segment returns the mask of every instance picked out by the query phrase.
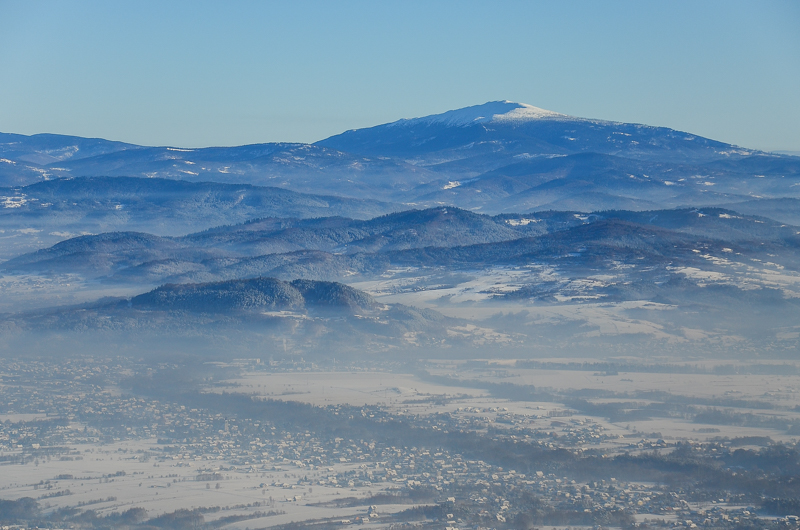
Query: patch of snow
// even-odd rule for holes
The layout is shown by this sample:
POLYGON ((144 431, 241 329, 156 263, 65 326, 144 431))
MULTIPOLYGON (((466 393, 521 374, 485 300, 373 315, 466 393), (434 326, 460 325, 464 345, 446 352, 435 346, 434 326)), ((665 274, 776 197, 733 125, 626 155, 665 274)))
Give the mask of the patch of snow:
POLYGON ((752 152, 747 150, 741 149, 731 149, 733 150, 721 151, 717 152, 721 155, 729 156, 732 155, 739 155, 748 156, 754 153, 752 152))
POLYGON ((542 119, 567 118, 568 116, 562 114, 525 104, 517 104, 521 106, 503 114, 496 114, 492 117, 492 121, 506 122, 511 121, 526 121, 542 119))
POLYGON ((21 195, 17 196, 0 196, 0 204, 2 204, 4 208, 19 208, 28 202, 25 195, 21 195))
POLYGON ((33 167, 34 166, 26 166, 27 169, 40 173, 42 177, 46 180, 48 180, 49 174, 45 169, 33 167))
POLYGON ((541 221, 538 219, 533 219, 523 218, 521 219, 510 219, 506 220, 506 223, 512 226, 525 226, 532 223, 537 223, 541 221))
POLYGON ((189 149, 175 148, 167 147, 166 149, 170 151, 185 152, 191 152, 195 151, 193 149, 189 149))
MULTIPOLYGON (((694 267, 683 267, 674 269, 676 273, 682 274, 689 278, 696 280, 718 282, 729 280, 729 276, 723 273, 714 271, 704 270, 694 267)), ((702 286, 704 285, 700 284, 698 285, 702 286)))
POLYGON ((13 161, 8 159, 2 158, 0 158, 0 162, 11 164, 15 164, 17 163, 13 161))
POLYGON ((563 157, 569 156, 565 154, 545 153, 536 154, 526 153, 522 153, 513 156, 513 158, 522 159, 547 158, 549 159, 563 157))
POLYGON ((264 311, 260 314, 267 316, 278 318, 292 318, 302 320, 307 320, 310 318, 308 316, 303 314, 290 311, 280 310, 282 311, 264 311))
POLYGON ((448 181, 448 183, 441 189, 445 190, 455 188, 460 186, 462 182, 456 181, 448 181))

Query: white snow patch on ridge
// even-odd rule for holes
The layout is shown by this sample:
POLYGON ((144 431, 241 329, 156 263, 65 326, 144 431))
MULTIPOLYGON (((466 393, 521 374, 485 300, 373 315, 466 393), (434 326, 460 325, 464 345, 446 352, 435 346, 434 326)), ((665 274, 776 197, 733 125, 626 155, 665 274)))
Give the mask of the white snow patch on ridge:
POLYGON ((506 219, 506 223, 512 226, 525 226, 531 223, 537 223, 540 221, 537 219, 533 219, 524 218, 520 219, 506 219))
POLYGON ((507 101, 488 102, 483 104, 450 111, 440 114, 410 119, 402 119, 388 125, 393 126, 403 126, 423 124, 443 124, 449 126, 466 126, 479 123, 498 122, 519 122, 542 119, 558 119, 571 118, 566 115, 543 109, 526 104, 507 101))
POLYGON ((28 202, 24 194, 17 196, 4 196, 0 197, 0 204, 2 204, 4 208, 19 208, 28 202))

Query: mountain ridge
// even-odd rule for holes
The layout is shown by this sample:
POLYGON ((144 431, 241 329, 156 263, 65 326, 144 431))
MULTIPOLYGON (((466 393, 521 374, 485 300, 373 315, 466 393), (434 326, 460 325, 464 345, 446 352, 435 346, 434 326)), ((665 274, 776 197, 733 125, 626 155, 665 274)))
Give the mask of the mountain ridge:
POLYGON ((78 237, 7 261, 1 268, 10 273, 79 273, 108 282, 143 282, 206 281, 265 275, 285 278, 293 276, 321 280, 340 280, 350 275, 373 276, 394 266, 441 266, 476 267, 490 265, 521 265, 531 260, 552 263, 592 263, 618 256, 623 260, 642 259, 663 263, 672 261, 688 264, 704 260, 693 250, 707 248, 761 258, 770 249, 785 255, 779 260, 791 267, 791 256, 800 249, 800 228, 719 208, 664 210, 646 212, 604 211, 587 214, 551 211, 539 214, 505 214, 493 217, 448 207, 392 213, 365 221, 337 217, 313 219, 265 219, 211 229, 179 237, 163 237, 138 232, 118 232, 78 237))
POLYGON ((182 235, 200 230, 269 216, 303 218, 337 215, 363 219, 408 208, 402 205, 366 199, 351 199, 337 196, 304 194, 282 188, 257 186, 249 184, 200 183, 156 178, 116 177, 79 177, 38 182, 24 187, 0 188, 0 229, 5 236, 5 244, 0 249, 0 260, 54 244, 59 241, 83 234, 94 234, 116 230, 149 232, 158 235, 182 235))

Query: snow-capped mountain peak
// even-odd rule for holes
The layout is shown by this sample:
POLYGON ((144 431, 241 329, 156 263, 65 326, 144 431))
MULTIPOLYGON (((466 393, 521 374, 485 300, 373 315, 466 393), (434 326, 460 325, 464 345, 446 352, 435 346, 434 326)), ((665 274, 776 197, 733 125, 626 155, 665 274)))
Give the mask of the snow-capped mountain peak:
POLYGON ((539 108, 531 105, 504 100, 489 102, 482 104, 449 111, 444 113, 417 118, 399 120, 389 125, 397 126, 427 124, 441 124, 459 127, 480 123, 495 122, 514 122, 544 119, 550 119, 569 118, 566 115, 539 108))

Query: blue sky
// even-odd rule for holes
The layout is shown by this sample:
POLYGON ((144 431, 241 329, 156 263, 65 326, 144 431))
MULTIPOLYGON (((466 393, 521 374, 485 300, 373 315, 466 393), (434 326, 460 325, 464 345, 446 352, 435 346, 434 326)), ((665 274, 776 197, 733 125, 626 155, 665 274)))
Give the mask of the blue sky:
POLYGON ((23 133, 51 132, 114 139, 149 145, 206 146, 281 141, 314 141, 342 131, 504 98, 572 115, 666 126, 753 148, 800 151, 800 2, 790 1, 481 2, 459 1, 282 2, 18 1, 0 0, 0 131, 23 133))

